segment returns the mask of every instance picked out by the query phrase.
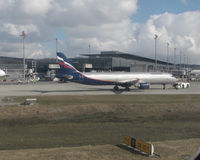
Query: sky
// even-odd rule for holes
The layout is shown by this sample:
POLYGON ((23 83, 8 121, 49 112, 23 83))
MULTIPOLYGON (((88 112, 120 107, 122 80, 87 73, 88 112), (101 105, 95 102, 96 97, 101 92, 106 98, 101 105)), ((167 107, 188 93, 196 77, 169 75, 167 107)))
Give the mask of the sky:
POLYGON ((155 43, 154 36, 158 34, 157 43, 157 56, 159 60, 167 61, 167 43, 169 43, 169 49, 170 61, 173 62, 174 52, 174 48, 176 48, 177 63, 185 63, 188 56, 189 64, 200 64, 200 0, 108 0, 30 0, 0 0, 0 56, 23 57, 22 35, 22 31, 26 31, 25 44, 25 54, 27 58, 56 58, 56 37, 58 40, 58 51, 64 52, 69 57, 76 57, 86 53, 97 54, 103 51, 114 50, 151 58, 155 58, 155 43))

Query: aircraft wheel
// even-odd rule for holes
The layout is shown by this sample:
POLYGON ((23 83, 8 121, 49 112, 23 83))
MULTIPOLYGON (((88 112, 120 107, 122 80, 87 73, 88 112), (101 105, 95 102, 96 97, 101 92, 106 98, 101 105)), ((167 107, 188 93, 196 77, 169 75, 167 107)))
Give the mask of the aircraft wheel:
POLYGON ((114 90, 117 91, 119 90, 119 87, 118 86, 114 86, 114 90))

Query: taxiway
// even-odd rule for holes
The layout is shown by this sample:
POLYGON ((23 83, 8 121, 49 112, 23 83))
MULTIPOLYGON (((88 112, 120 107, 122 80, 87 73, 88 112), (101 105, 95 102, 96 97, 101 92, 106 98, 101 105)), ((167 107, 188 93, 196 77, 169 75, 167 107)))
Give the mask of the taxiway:
POLYGON ((193 82, 189 83, 191 84, 190 88, 186 89, 179 89, 177 90, 173 88, 169 85, 166 86, 166 90, 162 90, 162 85, 152 85, 150 89, 143 90, 141 89, 137 89, 133 87, 132 86, 131 91, 124 91, 122 88, 120 91, 116 92, 113 91, 113 86, 99 86, 83 85, 81 84, 68 82, 68 83, 43 82, 42 82, 39 82, 35 84, 11 85, 0 85, 0 96, 1 98, 7 96, 17 96, 46 95, 104 95, 125 94, 200 94, 200 83, 198 82, 193 82))

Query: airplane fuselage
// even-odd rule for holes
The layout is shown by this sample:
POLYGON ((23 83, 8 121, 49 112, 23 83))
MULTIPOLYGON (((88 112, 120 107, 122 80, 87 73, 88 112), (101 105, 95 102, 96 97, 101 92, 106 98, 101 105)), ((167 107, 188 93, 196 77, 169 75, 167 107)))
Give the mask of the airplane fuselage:
POLYGON ((122 72, 101 72, 91 73, 87 73, 81 74, 83 73, 79 72, 79 76, 74 77, 70 80, 73 81, 85 84, 102 85, 121 85, 123 81, 124 82, 132 81, 134 79, 138 79, 139 82, 144 82, 152 84, 171 84, 177 81, 177 79, 173 77, 172 76, 171 74, 163 73, 140 73, 122 72))

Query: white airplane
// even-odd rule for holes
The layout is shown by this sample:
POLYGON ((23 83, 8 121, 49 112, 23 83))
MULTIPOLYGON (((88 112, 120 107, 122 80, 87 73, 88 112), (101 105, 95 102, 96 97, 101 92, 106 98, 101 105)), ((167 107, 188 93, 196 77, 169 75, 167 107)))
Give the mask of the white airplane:
POLYGON ((166 73, 142 73, 118 72, 110 72, 106 73, 102 72, 96 73, 83 73, 79 72, 76 68, 71 65, 66 57, 63 53, 59 52, 57 54, 57 59, 60 66, 60 73, 55 76, 58 78, 64 78, 70 81, 91 85, 114 85, 114 90, 119 90, 119 86, 125 87, 125 88, 128 92, 133 84, 135 87, 138 83, 155 84, 162 84, 164 90, 166 84, 172 84, 178 81, 177 79, 170 74, 166 73))
POLYGON ((6 74, 1 68, 0 70, 0 77, 5 77, 6 75, 6 74))

